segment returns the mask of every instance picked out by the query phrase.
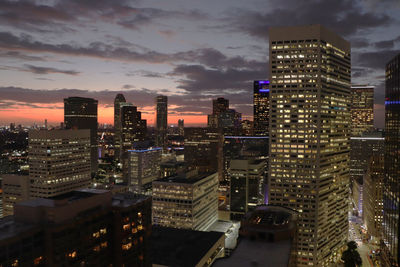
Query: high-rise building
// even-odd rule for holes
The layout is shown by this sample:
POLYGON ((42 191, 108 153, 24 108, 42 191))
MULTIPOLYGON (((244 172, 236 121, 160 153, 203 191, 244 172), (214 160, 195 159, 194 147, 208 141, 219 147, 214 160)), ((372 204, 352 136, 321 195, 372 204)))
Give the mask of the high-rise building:
POLYGON ((30 197, 40 197, 44 198, 56 196, 77 189, 89 186, 91 179, 90 168, 91 164, 90 159, 91 146, 90 141, 90 130, 33 130, 29 132, 29 166, 30 188, 30 197))
POLYGON ((178 122, 178 127, 179 135, 184 136, 184 119, 179 119, 178 122))
POLYGON ((370 159, 373 154, 379 154, 383 155, 384 151, 384 139, 381 131, 373 131, 369 132, 364 132, 359 136, 350 137, 350 186, 352 194, 353 207, 357 209, 358 216, 362 216, 363 212, 363 199, 365 199, 363 196, 363 181, 369 165, 370 159))
POLYGON ((366 85, 352 85, 351 88, 352 99, 351 110, 351 136, 360 136, 364 132, 373 130, 374 124, 374 114, 373 110, 374 100, 374 87, 366 85))
POLYGON ((393 264, 400 264, 400 248, 398 243, 399 239, 399 230, 400 202, 399 198, 400 194, 400 135, 400 93, 399 89, 400 83, 400 53, 387 63, 386 68, 385 100, 385 157, 384 162, 385 170, 383 199, 384 197, 383 228, 383 236, 384 242, 387 248, 386 259, 393 264))
POLYGON ((9 174, 7 175, 3 175, 2 186, 2 192, 3 216, 13 215, 14 211, 13 209, 15 204, 21 201, 29 200, 29 187, 30 183, 29 176, 25 175, 17 175, 9 174))
POLYGON ((162 178, 153 182, 152 215, 154 225, 169 227, 204 231, 218 219, 218 200, 217 196, 218 180, 217 172, 212 174, 203 174, 192 177, 184 177, 178 176, 162 178))
POLYGON ((380 153, 379 154, 375 154, 371 157, 366 175, 364 177, 363 188, 364 198, 363 196, 364 204, 363 213, 364 223, 366 226, 368 234, 376 238, 376 240, 381 238, 382 231, 383 209, 383 189, 384 167, 384 155, 380 153))
POLYGON ((230 191, 230 209, 231 219, 240 221, 247 212, 253 210, 258 205, 264 204, 264 186, 266 162, 265 160, 239 159, 231 160, 229 169, 230 191))
POLYGON ((16 204, 14 216, 9 216, 0 220, 0 266, 141 266, 146 267, 151 266, 149 249, 151 229, 151 198, 143 196, 134 195, 129 193, 112 195, 110 191, 102 190, 86 189, 71 192, 47 199, 40 198, 22 202, 16 204))
POLYGON ((229 100, 224 98, 218 98, 213 100, 213 113, 208 116, 208 127, 211 128, 218 129, 220 133, 239 134, 241 127, 241 115, 243 114, 237 112, 233 109, 229 109, 229 100))
POLYGON ((96 174, 98 166, 98 148, 97 137, 98 121, 97 117, 98 113, 97 106, 98 108, 98 101, 91 98, 75 97, 64 98, 64 121, 66 129, 90 129, 91 160, 91 172, 96 174))
POLYGON ((290 208, 299 212, 297 244, 297 266, 327 266, 338 258, 340 249, 346 246, 348 231, 349 154, 351 87, 350 43, 320 25, 289 27, 273 27, 269 29, 270 74, 270 137, 269 170, 269 203, 290 208))
POLYGON ((168 117, 168 100, 167 96, 160 95, 156 97, 156 146, 161 147, 166 150, 167 140, 168 117))
POLYGON ((114 155, 116 159, 120 160, 121 152, 122 137, 121 133, 122 129, 121 120, 121 105, 122 103, 126 103, 126 100, 123 94, 117 94, 114 101, 114 146, 115 148, 114 155))
POLYGON ((161 148, 148 148, 150 149, 145 149, 127 150, 128 158, 128 162, 127 166, 123 166, 125 175, 128 181, 128 186, 132 192, 145 194, 151 190, 151 183, 160 177, 161 148))
POLYGON ((270 101, 269 92, 269 80, 260 80, 258 81, 254 81, 253 102, 253 109, 254 131, 254 135, 268 135, 269 131, 269 99, 270 101))
POLYGON ((140 142, 146 140, 147 128, 147 121, 141 118, 141 112, 138 111, 136 106, 134 106, 130 103, 121 104, 120 112, 121 120, 121 150, 123 154, 127 149, 131 149, 134 146, 135 142, 140 142))
POLYGON ((218 152, 220 140, 220 136, 217 130, 212 128, 185 128, 184 153, 184 157, 185 163, 188 169, 197 169, 200 173, 215 172, 218 170, 218 152))

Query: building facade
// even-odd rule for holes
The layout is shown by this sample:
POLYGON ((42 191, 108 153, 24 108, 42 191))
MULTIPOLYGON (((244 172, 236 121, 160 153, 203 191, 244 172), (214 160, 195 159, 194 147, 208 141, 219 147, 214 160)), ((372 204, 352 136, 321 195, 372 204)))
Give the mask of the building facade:
POLYGON ((270 142, 269 165, 269 204, 284 206, 299 211, 297 245, 297 266, 327 266, 339 258, 341 249, 346 245, 348 232, 349 154, 351 87, 350 43, 320 25, 310 25, 291 27, 273 27, 269 29, 270 74, 270 142))
POLYGON ((160 168, 162 148, 150 148, 149 149, 133 150, 127 150, 128 158, 128 162, 127 166, 124 166, 124 172, 128 178, 128 185, 131 191, 135 193, 140 193, 145 194, 151 190, 151 183, 156 179, 160 178, 160 168))
POLYGON ((25 175, 14 175, 8 174, 10 175, 2 175, 3 178, 2 183, 2 189, 3 193, 2 194, 3 216, 13 215, 14 211, 14 205, 20 201, 24 201, 29 199, 29 189, 30 181, 29 176, 25 175))
POLYGON ((156 145, 159 147, 163 147, 161 148, 166 149, 167 141, 168 117, 168 100, 167 96, 160 95, 156 97, 156 145))
POLYGON ((399 179, 400 175, 400 134, 399 136, 400 128, 400 54, 397 54, 386 66, 385 97, 385 157, 384 162, 385 170, 383 199, 384 197, 383 230, 383 239, 387 249, 386 258, 393 264, 400 264, 399 256, 400 254, 398 242, 399 238, 399 227, 400 205, 399 201, 400 191, 400 183, 399 179))
POLYGON ((254 209, 258 205, 264 204, 264 184, 266 172, 265 172, 267 160, 261 160, 237 159, 230 162, 229 174, 230 186, 230 212, 232 220, 241 220, 246 213, 254 209))
POLYGON ((15 206, 15 215, 0 219, 0 266, 6 266, 142 266, 151 266, 149 241, 151 232, 151 198, 129 194, 118 194, 113 197, 110 191, 88 189, 70 192, 50 199, 40 198, 19 203, 15 206))
POLYGON ((90 186, 91 177, 91 155, 90 130, 33 130, 29 132, 29 166, 30 188, 30 197, 34 198, 39 197, 43 198, 52 197, 77 189, 90 186))
POLYGON ((374 102, 374 87, 366 85, 351 85, 352 94, 351 117, 351 122, 352 136, 360 136, 364 132, 373 130, 374 124, 374 114, 373 110, 374 102))
POLYGON ((383 189, 384 167, 384 154, 375 154, 370 158, 368 170, 364 178, 363 189, 364 195, 363 199, 364 201, 364 207, 363 211, 364 217, 364 224, 366 225, 368 233, 375 238, 380 239, 382 232, 383 210, 383 189))
POLYGON ((218 218, 218 200, 217 195, 218 181, 218 177, 217 173, 200 175, 188 178, 179 176, 164 178, 153 182, 153 202, 152 211, 153 225, 177 228, 197 230, 204 231, 214 223, 218 218))
POLYGON ((120 159, 121 153, 122 136, 121 113, 121 103, 126 103, 126 100, 123 94, 117 94, 114 101, 114 152, 114 157, 118 160, 122 160, 120 159))
POLYGON ((91 163, 91 172, 96 174, 98 166, 98 144, 97 139, 98 121, 97 117, 98 113, 97 107, 98 105, 98 101, 91 98, 73 97, 68 98, 64 99, 64 122, 66 129, 90 129, 91 163))
POLYGON ((270 101, 269 92, 269 80, 259 80, 254 82, 253 95, 253 109, 254 131, 254 135, 268 136, 269 130, 269 99, 270 101))

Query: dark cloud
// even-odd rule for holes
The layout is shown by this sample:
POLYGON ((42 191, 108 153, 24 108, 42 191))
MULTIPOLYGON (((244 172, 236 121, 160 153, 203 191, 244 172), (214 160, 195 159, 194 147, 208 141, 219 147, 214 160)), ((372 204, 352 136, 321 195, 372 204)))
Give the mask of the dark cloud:
POLYGON ((20 52, 16 51, 0 51, 0 58, 9 58, 21 60, 26 61, 45 61, 47 60, 43 57, 35 56, 24 54, 20 52))
POLYGON ((394 47, 394 40, 388 40, 386 41, 381 41, 374 43, 374 45, 376 48, 383 49, 390 49, 394 47))
POLYGON ((125 75, 129 77, 139 76, 149 78, 166 78, 166 76, 165 74, 151 71, 143 70, 137 70, 139 71, 135 71, 129 72, 125 75))
POLYGON ((358 53, 355 56, 355 66, 371 68, 379 70, 384 71, 386 64, 394 57, 400 52, 400 50, 392 50, 387 50, 372 51, 368 52, 358 53))
POLYGON ((24 67, 25 67, 24 70, 36 74, 58 74, 75 75, 73 76, 80 74, 80 72, 72 70, 63 70, 55 68, 47 67, 42 67, 25 64, 24 67))
POLYGON ((364 38, 352 38, 351 40, 350 38, 351 47, 354 48, 364 48, 369 46, 370 45, 370 41, 369 43, 368 39, 364 38))
POLYGON ((226 28, 232 28, 232 31, 238 30, 251 36, 264 39, 268 39, 268 27, 273 26, 285 26, 315 24, 322 24, 340 34, 346 36, 374 28, 387 25, 393 21, 387 14, 379 14, 371 12, 363 12, 359 5, 358 1, 342 0, 320 0, 300 1, 294 0, 282 1, 274 0, 268 1, 268 5, 264 9, 261 5, 259 10, 269 10, 267 11, 254 11, 234 9, 229 12, 226 19, 229 23, 226 28))

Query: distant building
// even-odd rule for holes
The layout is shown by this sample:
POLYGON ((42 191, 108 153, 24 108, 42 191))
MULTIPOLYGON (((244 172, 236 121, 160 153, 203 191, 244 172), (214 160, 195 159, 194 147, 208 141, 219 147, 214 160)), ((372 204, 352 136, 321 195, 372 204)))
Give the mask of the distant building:
POLYGON ((383 213, 383 189, 384 167, 384 154, 376 154, 371 157, 366 175, 364 177, 363 188, 364 198, 364 224, 366 225, 368 233, 373 236, 377 239, 381 238, 382 229, 383 213))
POLYGON ((253 210, 257 205, 264 204, 264 186, 266 162, 265 160, 259 160, 237 159, 230 162, 229 174, 230 186, 230 202, 231 220, 240 220, 249 211, 253 210))
POLYGON ((167 96, 160 95, 156 97, 156 146, 161 147, 165 150, 166 148, 167 140, 168 118, 168 100, 167 96))
POLYGON ((0 219, 0 265, 5 266, 122 266, 151 266, 149 241, 151 230, 151 198, 129 194, 120 194, 112 197, 111 191, 86 189, 71 192, 52 198, 46 199, 40 198, 22 202, 16 204, 14 216, 10 216, 0 219))
POLYGON ((351 88, 352 92, 351 119, 351 128, 352 136, 360 136, 364 132, 373 130, 374 124, 374 87, 366 85, 352 85, 351 88))
POLYGON ((179 174, 184 172, 185 166, 184 167, 184 162, 182 162, 174 160, 169 160, 171 161, 162 162, 160 166, 160 172, 161 178, 163 178, 171 176, 175 176, 179 174))
POLYGON ((124 173, 127 178, 128 186, 132 192, 136 193, 140 193, 144 194, 150 190, 151 190, 151 183, 156 179, 160 178, 160 167, 162 148, 151 148, 147 149, 127 150, 128 164, 122 168, 124 168, 124 173))
POLYGON ((91 160, 90 129, 85 130, 31 130, 29 133, 29 166, 30 188, 30 197, 34 198, 39 197, 45 198, 52 197, 77 189, 89 186, 91 179, 91 160))
POLYGON ((214 129, 218 129, 219 132, 234 134, 239 134, 241 127, 241 113, 236 112, 234 109, 229 109, 229 100, 224 98, 218 98, 213 100, 213 113, 208 116, 208 127, 214 129))
POLYGON ((224 243, 225 237, 224 233, 216 232, 207 232, 184 229, 179 229, 154 226, 151 237, 152 244, 151 255, 153 266, 161 267, 168 266, 184 267, 188 266, 203 267, 213 266, 214 261, 219 258, 224 257, 224 243))
POLYGON ((185 128, 184 153, 184 157, 185 163, 188 169, 197 169, 201 173, 216 172, 218 168, 218 150, 220 147, 220 139, 221 137, 216 129, 208 128, 185 128))
POLYGON ((400 234, 399 228, 400 210, 400 202, 399 195, 400 181, 399 177, 400 171, 400 119, 400 92, 399 88, 400 80, 400 54, 397 54, 394 58, 389 61, 386 66, 385 93, 385 156, 384 163, 385 169, 383 200, 384 205, 383 230, 383 239, 386 247, 384 255, 386 259, 387 264, 400 265, 400 248, 399 244, 400 234))
POLYGON ((259 80, 254 82, 253 101, 254 135, 268 136, 269 130, 269 105, 270 97, 269 80, 259 80))
POLYGON ((114 155, 116 159, 120 160, 121 153, 122 135, 121 108, 121 104, 126 102, 126 100, 123 94, 117 94, 114 101, 114 146, 115 148, 114 155))
POLYGON ((290 209, 277 206, 257 206, 254 211, 247 213, 241 223, 239 234, 240 234, 237 248, 231 252, 231 257, 219 259, 214 263, 214 267, 251 266, 292 267, 296 266, 296 259, 302 255, 297 254, 296 243, 298 224, 298 213, 290 209))
POLYGON ((66 129, 89 129, 90 131, 91 160, 91 172, 96 174, 98 166, 98 144, 97 140, 98 120, 97 116, 98 114, 98 101, 94 99, 90 98, 76 97, 70 97, 65 99, 64 100, 64 121, 66 129))
POLYGON ((205 230, 218 219, 218 201, 217 196, 218 180, 217 173, 212 174, 203 174, 188 178, 179 176, 163 178, 153 182, 152 188, 153 192, 153 202, 152 211, 153 225, 157 225, 161 226, 197 230, 205 230))
POLYGON ((2 175, 3 180, 2 181, 2 192, 3 216, 13 215, 14 211, 14 205, 20 201, 24 201, 29 199, 29 189, 30 181, 29 176, 25 175, 14 175, 10 174, 8 175, 2 175))
POLYGON ((184 119, 179 119, 178 121, 178 125, 179 135, 184 136, 184 119))

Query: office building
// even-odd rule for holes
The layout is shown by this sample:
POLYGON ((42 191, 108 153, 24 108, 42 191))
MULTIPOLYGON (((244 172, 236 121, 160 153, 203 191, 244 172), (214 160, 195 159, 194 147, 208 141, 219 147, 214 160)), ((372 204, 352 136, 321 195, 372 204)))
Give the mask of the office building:
POLYGON ((171 160, 170 160, 163 162, 161 162, 160 167, 160 178, 166 178, 164 177, 174 176, 179 174, 184 173, 185 167, 185 163, 180 161, 178 161, 175 159, 171 160))
POLYGON ((266 160, 238 159, 230 161, 230 166, 228 171, 230 184, 230 214, 232 220, 241 220, 242 218, 247 212, 253 210, 258 205, 264 204, 265 195, 264 184, 266 173, 265 171, 266 167, 266 160))
POLYGON ((126 100, 123 94, 117 94, 114 101, 114 149, 115 147, 114 153, 114 157, 118 160, 120 160, 121 153, 122 135, 121 109, 121 105, 122 103, 126 103, 126 100))
POLYGON ((30 188, 30 197, 34 198, 39 197, 45 198, 52 197, 78 189, 90 186, 91 176, 90 168, 91 164, 91 158, 90 130, 31 130, 29 133, 29 166, 30 188))
POLYGON ((236 112, 234 109, 229 109, 229 100, 222 98, 218 98, 213 100, 213 113, 208 116, 208 127, 211 128, 216 129, 220 132, 228 134, 240 134, 241 126, 241 113, 236 112))
POLYGON ((162 148, 150 148, 149 149, 145 149, 127 150, 128 160, 127 166, 123 166, 124 176, 127 177, 128 186, 132 192, 146 194, 147 192, 151 192, 151 183, 156 179, 160 178, 160 168, 162 148))
POLYGON ((165 150, 166 149, 167 139, 168 117, 168 100, 167 96, 160 95, 156 97, 156 146, 161 147, 165 150))
POLYGON ((357 211, 356 213, 361 217, 363 213, 363 180, 368 168, 371 156, 374 154, 384 155, 384 138, 381 131, 372 131, 370 132, 364 132, 359 135, 361 136, 354 136, 350 138, 350 187, 352 194, 352 198, 353 206, 357 211))
POLYGON ((400 264, 399 254, 400 255, 398 240, 399 242, 399 230, 400 202, 399 204, 400 186, 399 176, 400 172, 400 138, 399 134, 400 130, 400 93, 399 89, 400 83, 400 53, 386 64, 385 100, 385 156, 384 163, 385 169, 384 186, 383 199, 384 197, 383 239, 387 249, 385 249, 386 260, 392 264, 400 264))
POLYGON ((2 194, 3 216, 13 215, 14 210, 13 209, 15 204, 21 201, 29 200, 29 187, 30 183, 29 176, 25 175, 17 175, 9 174, 7 175, 2 175, 3 178, 2 183, 2 189, 3 193, 2 194))
POLYGON ((64 121, 66 129, 90 129, 91 163, 91 172, 96 174, 98 166, 98 151, 97 134, 98 126, 97 113, 98 101, 91 98, 73 97, 68 98, 64 99, 64 121))
POLYGON ((136 196, 132 194, 119 194, 112 196, 110 191, 89 189, 70 192, 53 198, 44 199, 40 198, 22 202, 16 204, 14 216, 9 216, 0 220, 0 266, 124 266, 151 266, 149 251, 149 241, 151 230, 151 199, 143 196, 136 196))
POLYGON ((299 212, 297 244, 297 266, 328 266, 340 258, 340 250, 346 246, 348 231, 348 216, 350 128, 351 85, 350 43, 321 25, 308 25, 291 27, 271 27, 269 31, 270 73, 270 137, 269 170, 269 204, 283 206, 299 212))
POLYGON ((369 162, 367 173, 364 177, 363 187, 364 198, 363 196, 364 203, 364 207, 363 211, 364 217, 364 224, 366 227, 369 235, 375 237, 375 240, 380 240, 382 231, 383 211, 383 189, 384 167, 384 154, 374 154, 371 158, 369 162))
POLYGON ((269 130, 269 99, 270 101, 269 92, 269 80, 259 80, 254 82, 253 95, 253 110, 254 132, 255 135, 268 136, 269 130))
POLYGON ((217 173, 207 174, 196 175, 192 177, 186 177, 178 176, 163 178, 153 182, 152 189, 153 190, 152 211, 153 225, 204 231, 218 219, 218 201, 217 197, 218 179, 217 173))
POLYGON ((352 99, 351 112, 351 136, 360 136, 364 132, 373 130, 374 124, 374 114, 373 110, 374 102, 374 87, 366 85, 352 85, 351 88, 352 99))
POLYGON ((201 173, 216 172, 218 168, 218 152, 221 137, 216 129, 210 128, 185 128, 184 153, 184 158, 186 166, 189 170, 193 169, 197 169, 201 173))
POLYGON ((184 119, 179 119, 178 122, 178 128, 179 134, 180 136, 184 136, 184 119))

